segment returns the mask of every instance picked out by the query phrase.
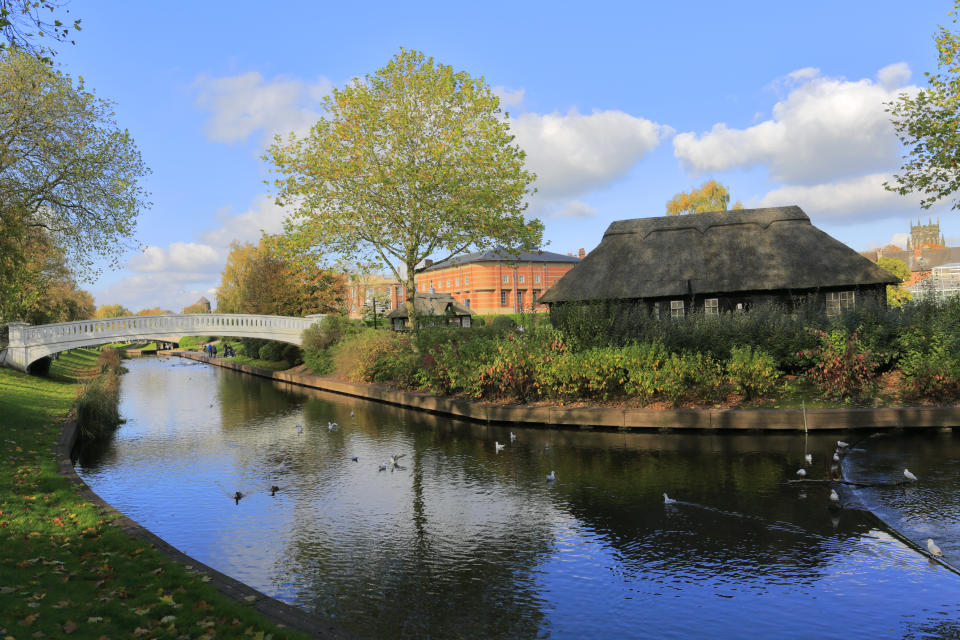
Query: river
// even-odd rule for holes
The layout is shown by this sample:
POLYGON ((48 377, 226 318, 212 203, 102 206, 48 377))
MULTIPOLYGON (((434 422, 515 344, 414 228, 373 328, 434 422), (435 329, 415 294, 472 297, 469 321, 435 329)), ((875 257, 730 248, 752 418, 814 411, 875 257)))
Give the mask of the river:
POLYGON ((857 445, 844 462, 846 475, 882 483, 899 481, 904 464, 920 476, 911 486, 841 489, 843 508, 830 509, 828 484, 791 484, 802 465, 811 479, 827 479, 837 434, 629 432, 543 429, 480 425, 273 382, 179 358, 132 359, 122 380, 121 414, 127 421, 107 446, 84 450, 76 466, 80 476, 106 501, 183 552, 267 594, 330 620, 355 637, 438 638, 758 638, 947 638, 960 636, 960 576, 906 544, 861 505, 877 512, 901 534, 919 544, 936 536, 948 561, 960 555, 956 488, 960 438, 934 430, 919 437, 847 435, 857 445))

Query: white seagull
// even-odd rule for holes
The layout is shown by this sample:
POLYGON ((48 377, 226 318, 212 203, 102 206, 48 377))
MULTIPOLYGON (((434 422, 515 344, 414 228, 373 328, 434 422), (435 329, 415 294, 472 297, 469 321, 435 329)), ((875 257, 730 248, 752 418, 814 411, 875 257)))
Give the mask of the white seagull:
POLYGON ((808 465, 812 464, 812 460, 813 458, 811 453, 807 453, 804 457, 806 462, 808 465))
POLYGON ((928 538, 927 543, 927 548, 931 555, 938 557, 943 556, 942 551, 939 547, 933 540, 928 538))
POLYGON ((835 452, 833 455, 833 461, 836 462, 840 462, 840 456, 838 452, 835 452))
POLYGON ((516 441, 517 437, 515 433, 511 432, 510 433, 510 441, 512 442, 516 441))
POLYGON ((841 448, 845 448, 849 447, 849 443, 842 441, 838 440, 837 442, 837 446, 841 448))
POLYGON ((555 471, 551 469, 551 472, 546 476, 546 480, 549 482, 553 482, 556 480, 555 471))
POLYGON ((801 478, 802 478, 806 477, 807 473, 805 469, 801 468, 796 471, 796 475, 801 478))
POLYGON ((839 494, 833 489, 832 488, 829 497, 830 501, 835 504, 839 504, 840 500, 839 494))
POLYGON ((495 452, 499 452, 504 449, 506 445, 495 441, 495 452))
POLYGON ((676 500, 671 498, 665 493, 663 493, 664 503, 665 504, 667 505, 674 504, 677 502, 676 500))
POLYGON ((914 482, 918 480, 917 476, 905 468, 903 472, 904 477, 908 480, 914 482))
POLYGON ((328 431, 332 431, 338 428, 338 424, 335 422, 328 422, 328 431))

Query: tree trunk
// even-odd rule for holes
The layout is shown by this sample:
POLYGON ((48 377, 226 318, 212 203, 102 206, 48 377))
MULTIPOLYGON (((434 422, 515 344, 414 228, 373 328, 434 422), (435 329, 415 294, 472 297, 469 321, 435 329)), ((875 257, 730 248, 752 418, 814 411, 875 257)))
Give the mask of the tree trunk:
POLYGON ((408 322, 412 331, 418 331, 418 326, 414 303, 416 290, 415 283, 415 263, 408 261, 406 266, 407 268, 407 276, 405 288, 406 290, 406 307, 408 314, 408 322))

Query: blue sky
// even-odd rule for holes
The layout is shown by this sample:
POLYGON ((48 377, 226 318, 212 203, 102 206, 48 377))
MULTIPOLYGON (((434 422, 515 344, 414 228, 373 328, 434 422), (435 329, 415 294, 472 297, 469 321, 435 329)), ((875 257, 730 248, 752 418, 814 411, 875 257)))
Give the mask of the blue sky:
POLYGON ((64 72, 82 77, 98 96, 116 102, 117 123, 131 131, 152 174, 144 181, 154 206, 140 214, 136 240, 144 249, 131 252, 123 268, 88 284, 99 304, 122 303, 132 310, 158 306, 178 311, 204 294, 213 301, 230 240, 255 241, 262 230, 278 232, 284 213, 272 204, 262 152, 274 132, 305 131, 321 113, 320 99, 331 89, 381 68, 402 47, 415 49, 485 80, 499 92, 517 139, 539 179, 529 212, 545 222, 549 250, 565 253, 595 247, 611 220, 663 215, 665 202, 676 193, 715 177, 747 206, 800 204, 817 226, 858 250, 902 239, 910 219, 940 216, 945 235, 960 245, 960 214, 946 208, 921 211, 917 199, 886 193, 879 184, 900 166, 900 152, 882 102, 924 86, 924 72, 936 70, 934 33, 938 24, 948 24, 951 1, 865 2, 506 3, 134 2, 73 2, 68 9, 84 22, 74 46, 61 46, 57 60, 64 72))

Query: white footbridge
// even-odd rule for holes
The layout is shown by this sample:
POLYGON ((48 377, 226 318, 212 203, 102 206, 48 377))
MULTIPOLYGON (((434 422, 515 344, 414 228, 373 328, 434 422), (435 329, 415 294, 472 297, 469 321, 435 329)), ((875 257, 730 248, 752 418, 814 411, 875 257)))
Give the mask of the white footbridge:
POLYGON ((5 354, 0 351, 0 363, 26 372, 31 364, 44 357, 69 349, 121 341, 126 342, 142 339, 174 343, 186 336, 222 336, 256 338, 302 345, 302 331, 323 319, 324 315, 314 315, 303 318, 280 316, 237 314, 180 314, 176 315, 136 316, 79 321, 33 326, 26 323, 9 322, 9 344, 5 354))

